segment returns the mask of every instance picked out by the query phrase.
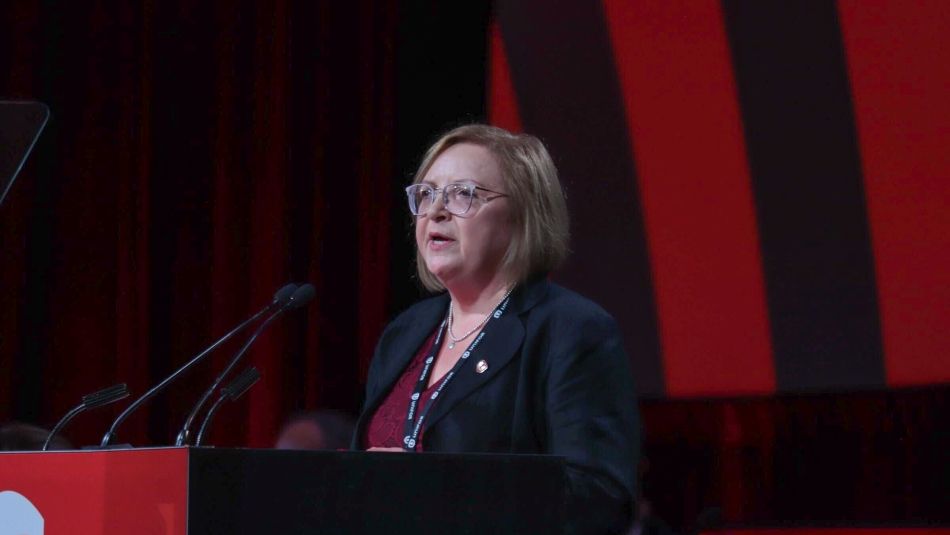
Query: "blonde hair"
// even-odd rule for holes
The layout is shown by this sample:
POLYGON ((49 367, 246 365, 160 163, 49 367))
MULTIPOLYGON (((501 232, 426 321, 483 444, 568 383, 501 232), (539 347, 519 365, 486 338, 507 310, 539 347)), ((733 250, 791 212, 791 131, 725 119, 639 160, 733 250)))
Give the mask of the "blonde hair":
MULTIPOLYGON (((546 148, 538 138, 527 134, 513 134, 501 128, 479 124, 459 126, 440 137, 427 151, 413 179, 413 183, 419 183, 437 158, 450 147, 463 143, 470 143, 487 148, 499 164, 505 191, 508 196, 514 228, 513 238, 502 261, 501 269, 512 284, 520 283, 535 275, 546 273, 558 267, 568 255, 569 229, 569 218, 564 195, 555 166, 546 148)), ((445 289, 435 275, 429 271, 417 248, 416 260, 418 276, 425 288, 431 291, 440 291, 445 289)))

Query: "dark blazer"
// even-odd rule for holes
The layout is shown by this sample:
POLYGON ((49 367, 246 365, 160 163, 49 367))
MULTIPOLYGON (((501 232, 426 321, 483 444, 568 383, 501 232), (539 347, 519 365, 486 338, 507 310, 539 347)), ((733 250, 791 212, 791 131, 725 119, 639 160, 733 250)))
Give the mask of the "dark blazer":
MULTIPOLYGON (((630 522, 639 449, 639 421, 630 368, 617 327, 611 316, 592 302, 541 277, 523 285, 514 292, 505 314, 490 323, 484 340, 439 397, 424 421, 422 444, 426 452, 544 453, 566 457, 568 467, 570 532, 598 533, 621 532, 630 522), (481 374, 475 372, 475 362, 486 360, 489 369, 481 374)), ((433 333, 447 312, 449 297, 444 294, 419 302, 398 316, 383 332, 369 370, 365 402, 352 445, 358 449, 370 419, 426 339, 433 333)))

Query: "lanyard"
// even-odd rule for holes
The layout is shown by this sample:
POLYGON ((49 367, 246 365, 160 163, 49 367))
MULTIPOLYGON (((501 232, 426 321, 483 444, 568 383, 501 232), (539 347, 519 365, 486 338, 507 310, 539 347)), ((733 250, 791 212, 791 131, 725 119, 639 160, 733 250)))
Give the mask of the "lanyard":
POLYGON ((441 323, 432 347, 426 356, 423 369, 410 397, 404 429, 403 449, 407 451, 414 451, 425 418, 438 397, 458 371, 480 344, 487 333, 489 327, 494 320, 500 318, 504 313, 510 300, 508 296, 496 309, 488 322, 472 343, 462 354, 453 367, 442 380, 437 388, 431 395, 427 404, 417 419, 415 419, 416 408, 423 392, 427 389, 428 381, 434 367, 435 358, 441 347, 447 324, 447 316, 441 323))

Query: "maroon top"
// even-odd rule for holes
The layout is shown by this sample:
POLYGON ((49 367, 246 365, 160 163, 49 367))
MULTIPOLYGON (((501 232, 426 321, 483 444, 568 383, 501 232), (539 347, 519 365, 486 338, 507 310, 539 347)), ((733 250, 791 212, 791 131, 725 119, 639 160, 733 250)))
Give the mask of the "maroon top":
MULTIPOLYGON (((403 447, 404 429, 410 397, 422 371, 424 360, 434 344, 436 332, 434 332, 421 347, 382 403, 378 406, 369 423, 362 444, 364 450, 373 447, 403 447)), ((422 413, 431 395, 437 388, 441 378, 429 387, 421 395, 416 410, 416 417, 422 413)), ((423 433, 421 430, 417 440, 416 451, 422 451, 423 433)))

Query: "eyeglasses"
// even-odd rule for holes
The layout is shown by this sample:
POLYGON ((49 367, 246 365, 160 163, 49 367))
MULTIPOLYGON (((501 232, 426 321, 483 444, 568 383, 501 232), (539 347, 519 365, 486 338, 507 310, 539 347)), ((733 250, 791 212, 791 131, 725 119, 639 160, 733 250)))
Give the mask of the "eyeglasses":
POLYGON ((466 214, 471 208, 474 200, 477 196, 481 201, 486 202, 499 197, 508 197, 505 194, 471 184, 461 183, 451 183, 442 188, 435 188, 426 184, 414 184, 406 188, 410 212, 415 216, 424 215, 429 211, 440 193, 445 209, 452 214, 460 216, 466 214), (479 197, 475 194, 476 190, 479 190, 495 194, 493 197, 479 197))

